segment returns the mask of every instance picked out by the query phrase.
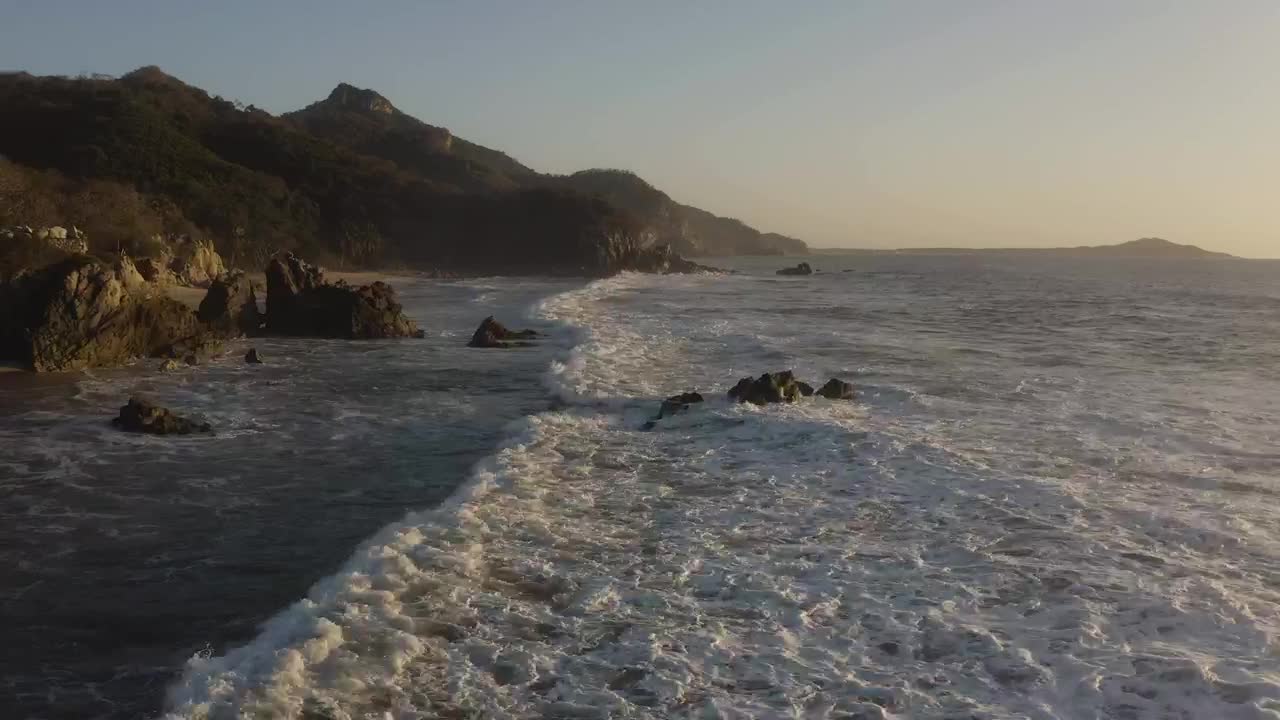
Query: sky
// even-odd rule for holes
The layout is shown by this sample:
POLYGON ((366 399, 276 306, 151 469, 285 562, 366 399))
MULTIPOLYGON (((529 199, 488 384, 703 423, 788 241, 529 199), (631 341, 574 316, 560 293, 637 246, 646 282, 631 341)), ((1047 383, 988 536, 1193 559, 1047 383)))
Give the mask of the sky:
POLYGON ((1251 257, 1280 257, 1280 3, 1275 0, 928 0, 683 1, 535 0, 428 2, 421 0, 217 0, 0 0, 0 68, 44 74, 121 73, 152 63, 196 87, 279 114, 321 99, 340 81, 377 90, 405 112, 550 173, 605 166, 633 170, 676 199, 823 247, 1052 246, 1113 243, 1151 235, 1251 257))

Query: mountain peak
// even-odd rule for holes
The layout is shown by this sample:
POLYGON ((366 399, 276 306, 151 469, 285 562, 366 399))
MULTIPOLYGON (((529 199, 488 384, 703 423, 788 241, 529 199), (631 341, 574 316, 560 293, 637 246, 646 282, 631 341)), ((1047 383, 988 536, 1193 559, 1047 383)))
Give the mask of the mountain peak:
POLYGON ((373 90, 358 88, 347 83, 339 83, 328 96, 327 103, 340 106, 344 108, 382 114, 391 114, 398 111, 389 100, 373 90))

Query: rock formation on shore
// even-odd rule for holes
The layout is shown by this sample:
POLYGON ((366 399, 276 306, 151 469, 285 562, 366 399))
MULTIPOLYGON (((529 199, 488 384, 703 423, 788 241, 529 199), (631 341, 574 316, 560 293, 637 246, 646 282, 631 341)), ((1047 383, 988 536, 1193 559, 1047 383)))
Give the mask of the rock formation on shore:
POLYGON ((343 282, 331 283, 326 280, 322 269, 303 260, 292 253, 284 253, 272 258, 266 268, 267 302, 266 330, 274 334, 313 337, 358 339, 423 337, 423 332, 405 315, 390 286, 381 281, 355 288, 343 282))
POLYGON ((513 331, 505 327, 492 316, 488 316, 481 323, 468 343, 468 347, 479 348, 508 348, 532 345, 527 341, 538 337, 538 333, 532 330, 513 331))
POLYGON ((197 312, 198 319, 214 332, 226 337, 256 334, 262 326, 263 320, 258 307, 254 289, 250 280, 242 271, 232 271, 213 281, 197 312))
POLYGON ((111 266, 83 256, 75 256, 49 266, 20 274, 0 287, 0 298, 6 311, 0 319, 0 357, 37 371, 59 371, 118 365, 140 356, 169 356, 204 333, 194 313, 181 303, 159 294, 149 294, 131 288, 130 266, 111 266))

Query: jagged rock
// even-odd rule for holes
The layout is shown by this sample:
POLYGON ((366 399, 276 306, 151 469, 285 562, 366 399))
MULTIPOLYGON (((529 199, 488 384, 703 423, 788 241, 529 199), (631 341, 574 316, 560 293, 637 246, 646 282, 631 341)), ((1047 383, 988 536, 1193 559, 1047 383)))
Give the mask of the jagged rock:
POLYGON ((220 256, 210 243, 186 238, 176 238, 170 240, 174 255, 168 266, 178 283, 195 287, 206 287, 226 272, 225 266, 220 256))
POLYGON ((129 292, 117 269, 83 256, 75 256, 38 270, 22 274, 4 285, 4 312, 0 314, 0 359, 15 361, 35 371, 60 371, 118 365, 140 356, 171 356, 169 351, 175 344, 202 334, 194 312, 169 297, 129 292))
POLYGON ((267 328, 270 332, 285 335, 354 339, 423 337, 423 333, 412 320, 405 316, 392 288, 381 281, 354 289, 342 281, 332 284, 325 282, 322 269, 305 262, 291 253, 273 257, 266 269, 267 285, 267 328))
POLYGON ((196 317, 212 331, 224 337, 233 337, 256 333, 262 325, 262 321, 251 280, 241 271, 232 271, 213 281, 199 307, 196 317))
POLYGON ((250 348, 246 353, 244 359, 245 363, 252 364, 262 364, 262 361, 256 349, 257 348, 250 348))
POLYGON ((163 361, 159 367, 160 372, 170 372, 181 368, 184 365, 176 359, 170 358, 163 361))
POLYGON ((532 330, 511 331, 493 318, 493 315, 485 318, 477 329, 468 343, 468 347, 485 348, 505 348, 529 346, 532 344, 524 341, 538 337, 538 333, 532 330))
POLYGON ((177 415, 165 408, 153 404, 148 401, 132 396, 126 405, 122 406, 117 417, 112 420, 112 424, 125 431, 162 435, 177 434, 189 434, 197 432, 209 432, 211 428, 208 423, 198 423, 177 415))
POLYGON ((855 398, 855 389, 853 385, 847 382, 834 378, 832 378, 817 391, 817 394, 825 398, 836 400, 851 400, 855 398))
POLYGON ((660 407, 658 415, 652 420, 646 422, 642 429, 650 430, 655 426, 657 421, 688 409, 692 404, 705 402, 702 395, 695 391, 672 396, 664 400, 660 407))
POLYGON ((776 275, 811 275, 814 271, 810 265, 806 262, 800 262, 797 266, 780 269, 776 271, 776 275))
POLYGON ((757 378, 743 377, 728 393, 729 397, 739 402, 747 402, 758 405, 783 402, 794 402, 804 394, 800 382, 795 379, 791 371, 766 373, 757 378))
POLYGON ((142 291, 148 284, 145 278, 139 271, 134 263, 128 256, 121 254, 116 257, 113 263, 113 268, 127 292, 132 293, 142 291))
POLYGON ((795 383, 802 397, 811 397, 815 392, 814 388, 809 384, 802 381, 796 380, 795 383))

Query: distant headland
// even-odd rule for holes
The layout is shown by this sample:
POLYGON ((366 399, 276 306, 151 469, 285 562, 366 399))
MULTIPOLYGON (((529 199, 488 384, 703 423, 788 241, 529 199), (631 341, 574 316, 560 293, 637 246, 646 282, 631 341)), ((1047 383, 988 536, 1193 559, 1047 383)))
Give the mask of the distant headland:
POLYGON ((1111 245, 1040 248, 953 248, 947 247, 884 249, 810 248, 810 252, 816 254, 1020 254, 1062 255, 1083 257, 1136 258, 1187 258, 1220 259, 1237 257, 1226 253, 1211 251, 1192 245, 1175 243, 1158 237, 1149 237, 1111 245))

